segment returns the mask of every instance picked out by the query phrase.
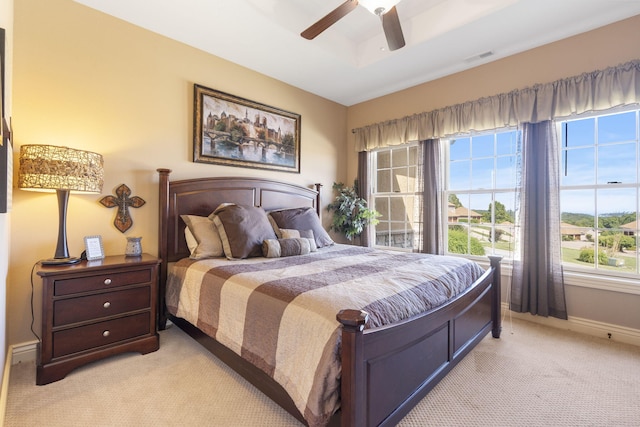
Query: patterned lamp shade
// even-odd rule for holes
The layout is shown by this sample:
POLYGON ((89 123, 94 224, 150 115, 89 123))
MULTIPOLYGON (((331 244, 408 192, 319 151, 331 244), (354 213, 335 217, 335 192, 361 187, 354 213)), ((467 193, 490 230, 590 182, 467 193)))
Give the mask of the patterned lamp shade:
POLYGON ((18 187, 25 190, 45 191, 50 190, 64 190, 83 193, 101 193, 103 185, 104 176, 102 155, 92 152, 65 147, 46 145, 23 145, 20 150, 18 187))
POLYGON ((40 261, 44 265, 72 264, 79 262, 80 258, 70 257, 67 244, 66 222, 68 198, 70 193, 101 193, 103 185, 103 157, 96 153, 64 147, 45 145, 23 145, 20 149, 18 187, 25 190, 44 191, 53 191, 57 193, 59 209, 58 241, 54 258, 40 261))

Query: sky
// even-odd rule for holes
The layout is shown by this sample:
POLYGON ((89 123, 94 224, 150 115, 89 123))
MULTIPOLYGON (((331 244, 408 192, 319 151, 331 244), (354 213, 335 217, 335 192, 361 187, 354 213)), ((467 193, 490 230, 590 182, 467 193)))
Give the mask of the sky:
MULTIPOLYGON (((573 187, 561 192, 561 210, 565 212, 595 214, 603 215, 624 212, 637 212, 638 202, 636 188, 624 188, 625 184, 632 185, 638 182, 637 172, 638 154, 638 111, 628 111, 611 115, 568 121, 562 128, 558 127, 561 147, 561 185, 573 187), (579 186, 599 184, 597 189, 578 189, 579 186)), ((494 180, 497 188, 513 189, 517 183, 516 166, 518 159, 515 155, 518 145, 518 135, 516 131, 499 133, 494 142, 494 135, 484 135, 458 139, 450 146, 450 189, 471 189, 482 193, 468 195, 462 191, 457 194, 463 205, 472 209, 487 209, 491 200, 490 195, 480 190, 493 188, 494 180), (497 165, 494 178, 493 166, 495 161, 497 165), (475 160, 470 160, 472 154, 475 160)), ((515 207, 514 196, 500 195, 498 200, 509 210, 515 207)))

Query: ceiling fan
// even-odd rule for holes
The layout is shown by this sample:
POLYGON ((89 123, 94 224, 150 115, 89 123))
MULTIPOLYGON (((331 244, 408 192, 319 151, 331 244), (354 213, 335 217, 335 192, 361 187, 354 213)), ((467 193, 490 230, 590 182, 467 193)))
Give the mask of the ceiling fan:
POLYGON ((346 0, 345 2, 305 30, 300 34, 304 39, 312 40, 332 25, 352 11, 360 4, 376 15, 380 17, 389 48, 392 51, 403 47, 405 42, 399 18, 395 5, 401 0, 346 0))

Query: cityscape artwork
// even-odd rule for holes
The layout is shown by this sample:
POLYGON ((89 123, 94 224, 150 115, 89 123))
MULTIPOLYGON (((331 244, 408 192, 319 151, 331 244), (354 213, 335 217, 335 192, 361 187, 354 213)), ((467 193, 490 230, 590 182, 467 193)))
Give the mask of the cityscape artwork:
POLYGON ((300 173, 300 115, 214 90, 195 84, 194 92, 194 162, 266 169, 296 173, 300 173))

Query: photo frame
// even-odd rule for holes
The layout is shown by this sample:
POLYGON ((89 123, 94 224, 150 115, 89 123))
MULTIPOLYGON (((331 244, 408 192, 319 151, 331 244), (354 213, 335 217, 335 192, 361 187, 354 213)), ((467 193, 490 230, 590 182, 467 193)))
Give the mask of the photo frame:
POLYGON ((89 261, 101 259, 105 258, 101 236, 98 235, 94 236, 84 236, 86 259, 89 261))
POLYGON ((300 115, 195 84, 194 89, 194 133, 193 162, 264 169, 296 173, 300 173, 300 139, 301 119, 300 115))

